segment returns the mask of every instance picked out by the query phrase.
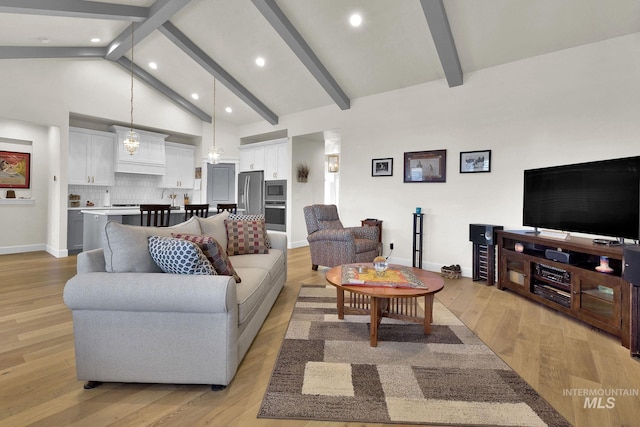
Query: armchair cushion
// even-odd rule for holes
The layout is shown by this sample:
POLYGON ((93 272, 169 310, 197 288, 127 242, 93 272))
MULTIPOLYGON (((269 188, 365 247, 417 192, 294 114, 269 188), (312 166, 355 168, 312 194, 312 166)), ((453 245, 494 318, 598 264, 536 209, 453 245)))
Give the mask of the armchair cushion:
POLYGON ((344 228, 339 218, 336 205, 315 205, 313 206, 318 223, 318 227, 320 230, 329 229, 340 229, 344 228))

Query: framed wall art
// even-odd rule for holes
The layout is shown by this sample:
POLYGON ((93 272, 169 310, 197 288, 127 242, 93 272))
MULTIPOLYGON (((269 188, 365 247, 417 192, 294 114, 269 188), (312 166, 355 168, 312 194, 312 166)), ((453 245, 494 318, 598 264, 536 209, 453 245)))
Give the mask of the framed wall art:
POLYGON ((382 158, 380 159, 372 159, 372 167, 371 176, 393 176, 393 158, 382 158))
POLYGON ((0 188, 23 189, 30 188, 30 153, 7 151, 0 151, 0 188))
POLYGON ((491 150, 483 150, 479 151, 460 152, 460 173, 490 172, 491 162, 491 150))
POLYGON ((446 182, 446 150, 435 150, 431 151, 404 152, 404 183, 421 182, 446 182))

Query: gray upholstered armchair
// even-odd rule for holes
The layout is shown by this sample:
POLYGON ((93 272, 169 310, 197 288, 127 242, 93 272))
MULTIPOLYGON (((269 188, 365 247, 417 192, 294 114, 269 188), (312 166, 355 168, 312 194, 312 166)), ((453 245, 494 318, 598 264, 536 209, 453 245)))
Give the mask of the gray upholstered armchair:
POLYGON ((309 243, 313 270, 317 270, 318 265, 332 267, 343 264, 361 262, 372 262, 375 257, 379 255, 380 247, 378 235, 379 231, 378 227, 343 227, 338 215, 336 205, 312 205, 304 207, 304 212, 308 235, 307 239, 309 243))

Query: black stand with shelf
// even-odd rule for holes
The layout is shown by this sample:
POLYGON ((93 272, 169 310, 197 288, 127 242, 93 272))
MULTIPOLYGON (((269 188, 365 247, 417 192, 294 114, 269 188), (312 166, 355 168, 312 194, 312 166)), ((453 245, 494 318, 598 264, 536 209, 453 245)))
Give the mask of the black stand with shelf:
POLYGON ((623 250, 621 246, 606 246, 594 244, 591 239, 570 236, 566 241, 533 235, 522 231, 497 231, 499 267, 498 288, 510 290, 553 309, 619 337, 623 346, 629 348, 631 335, 630 326, 631 311, 630 294, 630 284, 622 278, 623 250), (570 263, 559 262, 549 258, 548 251, 566 253, 570 263), (612 270, 608 273, 597 271, 596 267, 601 268, 602 257, 606 257, 612 270))
POLYGON ((423 236, 423 213, 413 213, 413 267, 422 269, 423 236))

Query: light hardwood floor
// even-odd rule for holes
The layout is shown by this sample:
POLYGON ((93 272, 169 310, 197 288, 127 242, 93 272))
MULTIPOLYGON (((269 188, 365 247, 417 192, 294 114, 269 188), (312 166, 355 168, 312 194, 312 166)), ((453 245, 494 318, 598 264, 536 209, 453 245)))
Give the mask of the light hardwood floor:
MULTIPOLYGON (((242 364, 232 384, 223 391, 212 392, 208 386, 129 384, 105 384, 93 390, 83 390, 82 383, 76 380, 71 315, 61 299, 65 281, 75 274, 75 256, 57 260, 44 252, 0 256, 0 426, 139 426, 148 425, 195 426, 354 426, 359 424, 256 419, 257 413, 301 283, 324 283, 324 270, 312 271, 307 247, 289 251, 288 281, 242 364)), ((458 280, 447 280, 444 290, 436 296, 564 416, 575 426, 640 426, 640 396, 617 396, 610 408, 584 408, 585 396, 563 396, 563 390, 584 390, 595 393, 613 390, 636 393, 640 386, 640 361, 634 360, 615 338, 518 296, 465 278, 458 280)), ((604 397, 600 406, 611 406, 604 397)))

